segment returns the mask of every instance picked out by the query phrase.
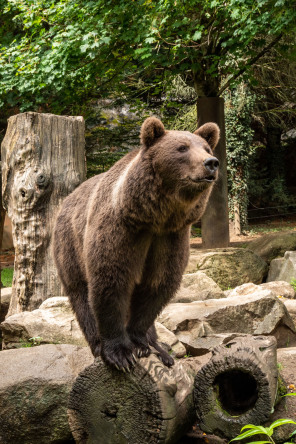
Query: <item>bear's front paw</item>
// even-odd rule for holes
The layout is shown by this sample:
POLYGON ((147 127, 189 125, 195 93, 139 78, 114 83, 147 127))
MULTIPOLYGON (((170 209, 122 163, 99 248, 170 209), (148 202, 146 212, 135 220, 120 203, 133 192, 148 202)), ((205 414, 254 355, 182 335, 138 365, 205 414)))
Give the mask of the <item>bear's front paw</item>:
POLYGON ((133 343, 135 348, 136 354, 139 358, 143 357, 147 357, 151 354, 151 350, 148 343, 146 336, 142 336, 133 332, 129 331, 129 336, 132 343, 133 343))
POLYGON ((131 341, 123 337, 119 337, 114 339, 102 339, 101 346, 101 356, 105 363, 114 367, 118 370, 131 372, 130 370, 135 364, 137 362, 134 353, 134 346, 131 341))

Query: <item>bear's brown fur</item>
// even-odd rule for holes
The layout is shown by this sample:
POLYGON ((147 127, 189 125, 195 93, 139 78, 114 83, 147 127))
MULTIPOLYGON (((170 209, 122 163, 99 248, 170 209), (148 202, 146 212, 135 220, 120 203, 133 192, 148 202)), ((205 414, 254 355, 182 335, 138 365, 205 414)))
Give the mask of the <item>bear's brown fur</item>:
POLYGON ((205 124, 193 134, 185 131, 166 131, 161 121, 152 117, 145 120, 141 129, 141 148, 128 154, 116 163, 108 172, 90 179, 79 186, 64 202, 57 220, 54 236, 54 253, 60 277, 82 330, 95 356, 100 354, 107 363, 124 370, 135 364, 136 357, 148 356, 151 351, 150 346, 154 347, 165 364, 171 366, 174 360, 158 345, 154 325, 155 318, 176 292, 180 284, 183 272, 188 260, 190 226, 202 216, 218 172, 218 160, 211 154, 219 139, 219 129, 215 123, 205 124))

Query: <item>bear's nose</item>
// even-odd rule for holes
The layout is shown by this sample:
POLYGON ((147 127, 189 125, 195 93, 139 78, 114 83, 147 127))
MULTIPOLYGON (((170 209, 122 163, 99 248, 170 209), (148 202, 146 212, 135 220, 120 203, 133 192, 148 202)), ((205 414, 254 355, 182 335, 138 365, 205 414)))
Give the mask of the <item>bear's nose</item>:
POLYGON ((216 171, 218 169, 219 165, 219 161, 218 159, 214 157, 211 157, 207 159, 203 162, 203 164, 208 171, 212 173, 216 171))

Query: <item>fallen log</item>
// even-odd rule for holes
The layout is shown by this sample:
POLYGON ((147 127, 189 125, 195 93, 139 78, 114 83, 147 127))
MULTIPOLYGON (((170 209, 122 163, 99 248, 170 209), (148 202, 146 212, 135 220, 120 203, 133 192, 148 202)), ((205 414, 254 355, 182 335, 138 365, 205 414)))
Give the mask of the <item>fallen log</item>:
POLYGON ((276 344, 274 337, 256 337, 247 336, 234 339, 227 344, 217 347, 212 354, 176 361, 171 370, 164 366, 155 355, 140 359, 132 372, 125 374, 107 366, 99 359, 80 373, 73 385, 69 400, 68 413, 69 424, 76 444, 172 444, 177 442, 191 427, 197 419, 201 428, 209 433, 233 438, 239 432, 242 425, 249 423, 258 424, 269 417, 276 398, 277 386, 276 344))
POLYGON ((50 246, 52 230, 59 207, 64 198, 69 194, 85 179, 84 128, 84 121, 82 117, 57 116, 52 114, 42 114, 31 112, 14 115, 8 119, 8 128, 2 143, 1 151, 2 161, 2 184, 3 204, 12 222, 12 231, 15 254, 14 276, 12 290, 12 296, 8 316, 26 310, 30 311, 39 307, 42 302, 49 297, 62 295, 61 285, 58 278, 50 246))
POLYGON ((131 373, 124 373, 108 367, 99 359, 80 373, 73 386, 69 401, 68 415, 70 427, 76 444, 133 444, 174 443, 188 431, 194 423, 195 417, 192 394, 193 383, 195 374, 208 359, 210 354, 200 357, 179 361, 170 369, 164 366, 154 354, 146 358, 141 358, 131 373))

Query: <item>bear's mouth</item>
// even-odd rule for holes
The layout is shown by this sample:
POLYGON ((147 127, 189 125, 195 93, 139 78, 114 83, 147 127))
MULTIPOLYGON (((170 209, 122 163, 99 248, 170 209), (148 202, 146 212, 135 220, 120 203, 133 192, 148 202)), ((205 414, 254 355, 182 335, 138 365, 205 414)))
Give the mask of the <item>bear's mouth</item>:
POLYGON ((203 178, 196 178, 194 179, 190 177, 189 178, 192 182, 197 183, 204 182, 211 183, 215 181, 216 179, 217 178, 213 175, 208 175, 210 176, 207 176, 203 178))

